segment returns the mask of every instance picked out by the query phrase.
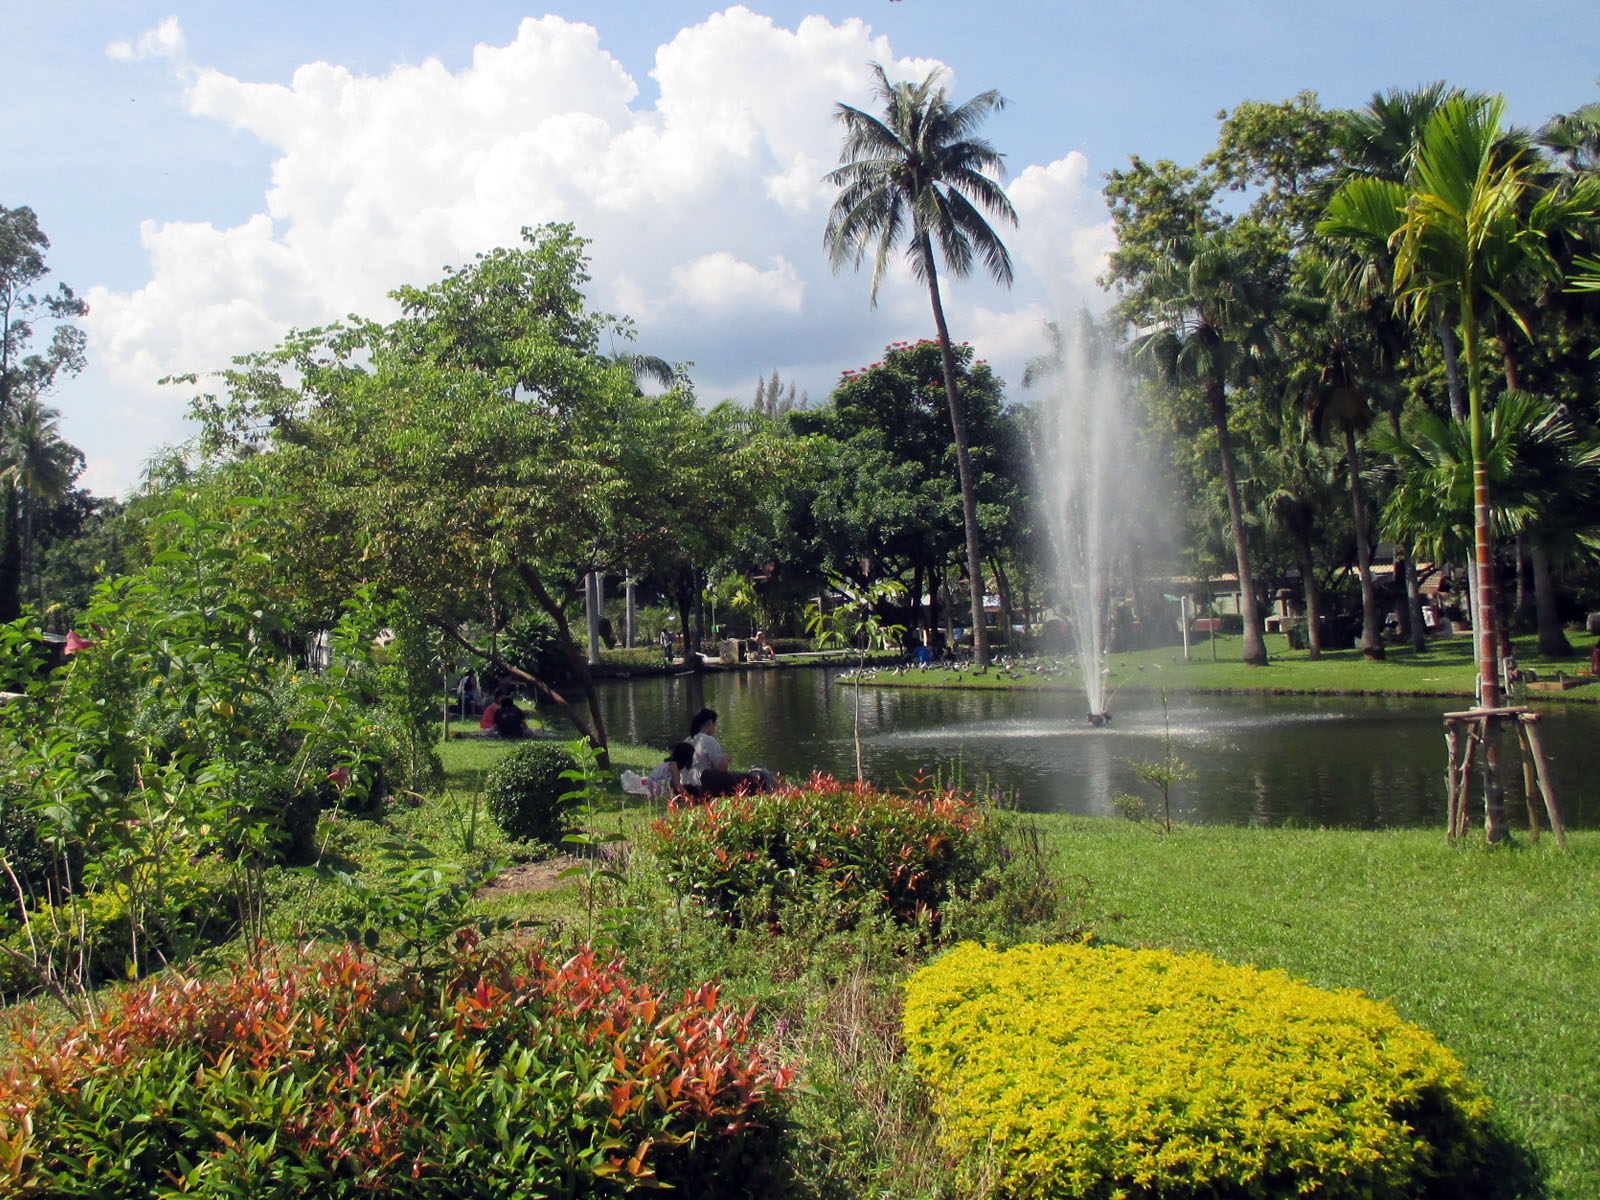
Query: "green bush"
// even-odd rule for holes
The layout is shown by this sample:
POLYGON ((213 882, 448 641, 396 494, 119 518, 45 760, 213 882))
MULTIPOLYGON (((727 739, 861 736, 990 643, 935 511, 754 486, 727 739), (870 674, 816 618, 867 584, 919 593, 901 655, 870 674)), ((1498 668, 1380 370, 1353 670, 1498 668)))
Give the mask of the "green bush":
POLYGON ((1321 991, 1279 972, 1229 966, 1205 955, 1073 945, 1027 945, 1003 952, 966 942, 908 982, 903 1031, 909 1054, 933 1090, 945 1149, 957 1157, 972 1189, 990 1195, 1108 1200, 1130 1196, 1267 1198, 1303 1194, 1354 1200, 1472 1194, 1489 1137, 1487 1103, 1465 1079, 1461 1063, 1429 1034, 1355 991, 1321 991))
POLYGON ((843 918, 864 904, 906 924, 923 919, 937 924, 940 906, 979 877, 985 865, 985 809, 969 799, 936 791, 918 795, 898 795, 818 776, 806 787, 715 799, 705 804, 678 808, 653 826, 656 850, 670 881, 731 920, 772 921, 789 902, 823 893, 843 918))
POLYGON ((561 742, 533 741, 518 745, 498 759, 485 778, 485 796, 488 809, 503 832, 509 837, 556 845, 573 827, 573 817, 582 800, 577 797, 565 798, 580 785, 562 777, 563 772, 579 768, 571 752, 561 742))
POLYGON ((692 1197, 757 1193, 772 1153, 765 1113, 792 1077, 771 1047, 752 1038, 748 1021, 705 984, 674 998, 631 981, 621 966, 586 949, 567 956, 533 945, 487 948, 467 939, 440 974, 382 970, 351 949, 309 962, 297 956, 234 964, 214 977, 170 975, 124 992, 95 1017, 65 1029, 18 1026, 0 1089, 0 1195, 61 1196, 191 1196, 605 1197, 665 1186, 692 1197))

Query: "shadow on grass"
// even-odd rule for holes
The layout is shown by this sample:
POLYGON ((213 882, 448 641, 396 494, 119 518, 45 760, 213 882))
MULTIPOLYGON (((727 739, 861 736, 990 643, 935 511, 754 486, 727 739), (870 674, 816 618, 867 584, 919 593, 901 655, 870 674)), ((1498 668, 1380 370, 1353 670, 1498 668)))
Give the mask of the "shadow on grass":
POLYGON ((1471 1177, 1443 1180, 1427 1193, 1428 1200, 1544 1200, 1549 1194, 1544 1167, 1532 1150, 1516 1141, 1497 1119, 1493 1119, 1478 1170, 1471 1177))

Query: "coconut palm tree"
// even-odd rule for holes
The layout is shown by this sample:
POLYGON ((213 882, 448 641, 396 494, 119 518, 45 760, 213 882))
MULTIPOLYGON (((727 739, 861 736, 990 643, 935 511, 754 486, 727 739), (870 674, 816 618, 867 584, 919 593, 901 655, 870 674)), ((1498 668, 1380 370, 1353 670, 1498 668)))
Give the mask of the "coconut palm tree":
POLYGON ((835 272, 848 262, 857 268, 870 251, 873 264, 869 296, 872 306, 889 258, 902 240, 914 276, 926 284, 932 306, 955 447, 962 504, 976 661, 987 663, 980 537, 965 421, 957 389, 956 367, 941 299, 935 244, 949 274, 965 278, 978 260, 996 281, 1009 287, 1013 273, 1008 252, 984 214, 1015 224, 1017 215, 999 182, 1003 156, 974 133, 988 116, 1004 107, 1004 99, 992 89, 954 106, 939 83, 944 71, 936 69, 920 81, 891 83, 881 65, 872 63, 881 116, 839 103, 834 114, 844 130, 840 166, 824 178, 841 189, 828 218, 824 240, 835 272))
POLYGON ((1589 102, 1570 113, 1557 115, 1544 125, 1537 134, 1538 142, 1562 161, 1569 170, 1576 172, 1600 172, 1600 102, 1589 102))
POLYGON ((1270 357, 1269 333, 1262 290, 1249 270, 1247 255, 1217 234, 1178 239, 1147 282, 1148 315, 1154 328, 1134 340, 1134 356, 1154 362, 1169 384, 1196 384, 1203 390, 1215 431, 1237 567, 1244 630, 1243 661, 1250 665, 1267 665, 1262 621, 1254 590, 1229 423, 1228 389, 1270 357))
POLYGON ((22 581, 32 600, 38 601, 38 571, 34 553, 34 517, 36 509, 60 499, 71 485, 82 457, 81 452, 59 437, 59 411, 44 404, 35 396, 28 396, 19 403, 0 434, 0 478, 18 490, 23 521, 21 555, 22 581))

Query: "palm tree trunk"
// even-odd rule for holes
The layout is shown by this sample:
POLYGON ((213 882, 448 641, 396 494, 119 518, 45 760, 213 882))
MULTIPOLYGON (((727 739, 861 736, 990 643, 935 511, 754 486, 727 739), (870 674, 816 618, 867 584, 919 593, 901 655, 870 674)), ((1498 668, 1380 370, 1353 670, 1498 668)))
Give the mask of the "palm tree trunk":
MULTIPOLYGON (((1496 631, 1497 613, 1491 539, 1489 476, 1485 453, 1477 329, 1468 287, 1463 305, 1462 329, 1467 368, 1474 492, 1474 553, 1478 583, 1478 648, 1480 703, 1485 709, 1500 707, 1496 631)), ((1499 776, 1498 721, 1484 720, 1483 782, 1485 799, 1485 837, 1491 845, 1505 839, 1504 798, 1499 776)))
POLYGON ((1410 637, 1412 649, 1419 653, 1426 649, 1426 625, 1423 615, 1423 606, 1421 589, 1414 556, 1407 555, 1404 562, 1404 576, 1406 592, 1406 601, 1410 616, 1410 637))
POLYGON ((1556 657, 1571 655, 1572 648, 1562 628, 1557 607, 1553 578, 1547 552, 1539 542, 1535 541, 1528 546, 1532 569, 1538 635, 1537 648, 1542 656, 1556 657))
POLYGON ((1005 626, 1008 645, 1012 628, 1016 623, 1016 613, 1010 581, 999 555, 995 555, 993 565, 1005 626))
POLYGON ((1364 657, 1370 660, 1381 660, 1386 656, 1382 640, 1382 620, 1371 570, 1371 552, 1365 506, 1360 484, 1360 457, 1353 426, 1346 424, 1344 428, 1356 547, 1357 566, 1362 595, 1363 625, 1361 648, 1364 657))
POLYGON ((1441 308, 1435 314, 1435 327, 1441 346, 1447 386, 1447 391, 1452 419, 1459 421, 1466 421, 1468 414, 1459 372, 1459 349, 1455 334, 1449 323, 1447 315, 1441 308))
POLYGON ((1302 579, 1307 623, 1307 660, 1319 660, 1322 652, 1321 611, 1321 590, 1317 580, 1314 557, 1308 532, 1302 527, 1297 533, 1295 540, 1299 568, 1302 579))
POLYGON ((961 496, 969 577, 973 635, 974 663, 980 667, 988 664, 988 651, 983 609, 983 577, 981 567, 981 545, 965 424, 957 390, 954 358, 939 292, 934 256, 929 235, 924 231, 919 237, 919 249, 926 274, 939 345, 946 393, 950 412, 961 496))
POLYGON ((1228 424, 1226 399, 1221 382, 1213 381, 1207 384, 1207 391, 1218 439, 1224 485, 1229 509, 1230 527, 1235 546, 1243 630, 1243 660, 1247 665, 1264 666, 1268 661, 1261 622, 1248 561, 1248 555, 1228 424))

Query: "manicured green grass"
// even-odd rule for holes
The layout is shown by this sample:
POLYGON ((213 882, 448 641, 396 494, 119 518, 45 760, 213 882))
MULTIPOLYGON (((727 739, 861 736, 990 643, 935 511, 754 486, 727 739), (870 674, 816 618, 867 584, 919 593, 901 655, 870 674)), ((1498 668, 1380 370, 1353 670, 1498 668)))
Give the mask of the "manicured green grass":
MULTIPOLYGON (((1240 662, 1240 636, 1218 636, 1214 662, 1210 640, 1196 636, 1187 662, 1178 646, 1109 655, 1109 686, 1152 690, 1380 693, 1473 696, 1475 675, 1471 639, 1464 635, 1432 641, 1421 654, 1403 646, 1389 646, 1384 661, 1366 661, 1358 650, 1325 651, 1318 661, 1309 660, 1305 651, 1289 650, 1286 636, 1268 635, 1269 666, 1249 667, 1240 662)), ((983 687, 1079 687, 1074 668, 1043 675, 1026 665, 993 669, 987 672, 938 670, 877 673, 873 681, 884 686, 983 687)), ((1518 664, 1550 679, 1559 670, 1573 677, 1586 668, 1594 637, 1572 635, 1573 656, 1550 660, 1536 654, 1534 638, 1513 639, 1518 664)), ((1600 683, 1561 693, 1530 693, 1530 700, 1600 701, 1600 683)))
POLYGON ((1600 1027, 1594 1016, 1600 973, 1593 935, 1600 917, 1600 833, 1574 833, 1564 854, 1550 840, 1489 851, 1479 844, 1450 848, 1436 831, 1361 832, 1180 826, 1171 836, 1112 819, 1043 817, 1062 849, 1064 869, 1090 880, 1098 936, 1119 943, 1207 951, 1228 961, 1280 968, 1320 986, 1355 988, 1392 1003, 1403 1016, 1426 1027, 1457 1052, 1492 1099, 1510 1137, 1534 1152, 1552 1196, 1575 1200, 1600 1195, 1600 1027))

